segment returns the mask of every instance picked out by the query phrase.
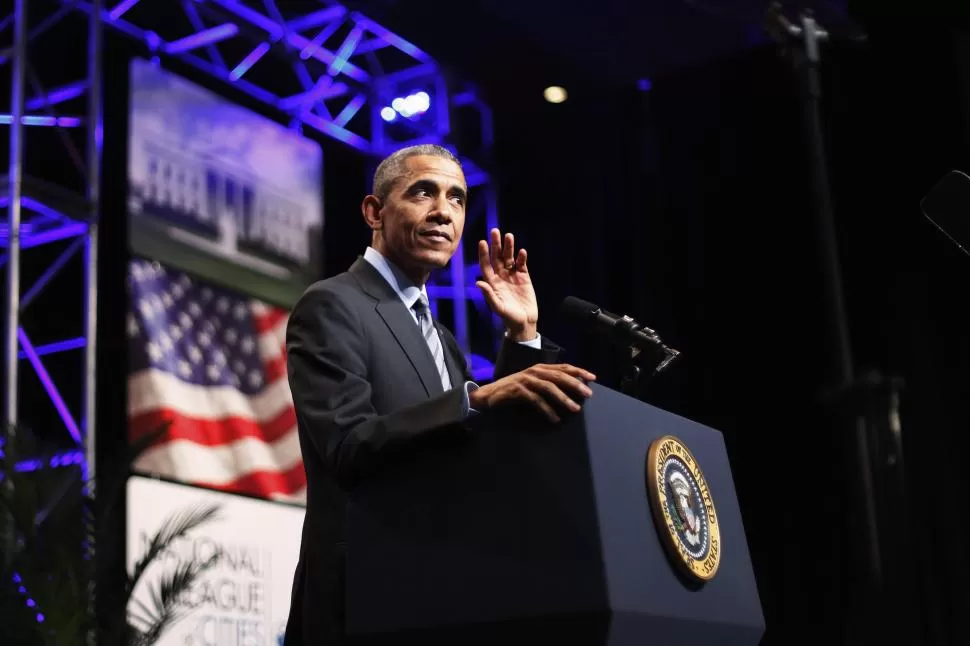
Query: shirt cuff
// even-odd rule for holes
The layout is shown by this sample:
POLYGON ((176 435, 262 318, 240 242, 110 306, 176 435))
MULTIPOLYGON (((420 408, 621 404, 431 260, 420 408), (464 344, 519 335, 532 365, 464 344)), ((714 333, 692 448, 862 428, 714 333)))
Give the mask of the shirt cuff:
POLYGON ((471 381, 467 381, 464 385, 463 418, 467 418, 479 414, 480 412, 470 407, 470 392, 478 389, 479 385, 471 381))
POLYGON ((534 349, 540 350, 542 349, 541 336, 538 332, 536 338, 528 341, 521 341, 517 343, 527 346, 534 349))

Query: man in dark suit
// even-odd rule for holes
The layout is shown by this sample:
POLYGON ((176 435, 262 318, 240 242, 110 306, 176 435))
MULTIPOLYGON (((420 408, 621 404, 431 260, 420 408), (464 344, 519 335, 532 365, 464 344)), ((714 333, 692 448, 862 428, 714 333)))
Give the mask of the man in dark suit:
POLYGON ((362 202, 363 217, 373 232, 371 245, 348 271, 310 286, 291 313, 287 333, 288 369, 308 483, 306 516, 285 641, 288 646, 344 643, 344 520, 347 491, 391 461, 400 460, 438 436, 458 437, 471 432, 463 421, 494 407, 517 401, 528 402, 555 422, 563 410, 576 412, 591 392, 585 383, 596 378, 585 370, 557 362, 560 349, 537 334, 538 308, 524 249, 515 252, 513 235, 490 231, 490 242, 478 242, 482 279, 476 283, 492 310, 505 321, 506 331, 492 383, 477 385, 451 332, 433 321, 428 308, 425 284, 431 271, 445 266, 454 254, 463 231, 467 188, 460 163, 447 149, 424 144, 395 152, 380 164, 375 174, 373 191, 362 202))

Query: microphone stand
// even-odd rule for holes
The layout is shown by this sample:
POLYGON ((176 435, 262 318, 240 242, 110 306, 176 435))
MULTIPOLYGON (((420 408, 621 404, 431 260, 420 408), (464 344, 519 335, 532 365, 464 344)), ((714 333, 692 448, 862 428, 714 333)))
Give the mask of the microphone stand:
POLYGON ((648 379, 664 370, 680 353, 676 350, 667 346, 654 334, 656 345, 646 349, 640 348, 632 345, 621 349, 622 354, 621 358, 625 369, 619 385, 620 392, 634 398, 643 400, 644 395, 643 390, 648 379))
POLYGON ((897 407, 901 383, 874 372, 859 380, 855 374, 826 160, 820 104, 822 96, 820 74, 821 46, 832 38, 829 32, 818 23, 810 10, 801 11, 797 23, 787 20, 777 2, 768 9, 766 31, 781 46, 783 57, 790 62, 799 79, 803 106, 803 125, 810 157, 813 203, 827 306, 832 368, 836 375, 836 384, 825 400, 834 407, 840 425, 852 439, 847 451, 854 454, 852 465, 857 473, 853 500, 859 509, 849 508, 862 518, 860 525, 849 528, 851 533, 862 537, 851 552, 849 588, 853 593, 846 609, 844 630, 847 643, 912 643, 904 624, 916 606, 905 600, 908 591, 916 590, 915 578, 907 575, 900 561, 912 563, 916 551, 907 546, 906 498, 902 466, 902 446, 897 407))

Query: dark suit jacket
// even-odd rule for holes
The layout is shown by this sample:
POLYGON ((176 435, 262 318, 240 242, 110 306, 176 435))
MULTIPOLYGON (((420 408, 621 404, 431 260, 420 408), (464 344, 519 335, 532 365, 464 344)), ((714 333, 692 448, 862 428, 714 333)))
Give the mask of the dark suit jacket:
MULTIPOLYGON (((299 562, 296 570, 285 643, 289 645, 342 644, 344 623, 344 520, 347 494, 358 482, 436 438, 459 439, 469 431, 464 424, 464 383, 473 379, 453 335, 438 324, 453 389, 444 393, 432 355, 415 321, 392 287, 369 262, 360 259, 346 272, 310 286, 291 312, 286 339, 289 380, 297 415, 300 441, 308 482, 306 511, 299 562)), ((537 364, 557 362, 560 349, 544 340, 542 351, 512 342, 504 342, 496 364, 495 379, 537 364)))

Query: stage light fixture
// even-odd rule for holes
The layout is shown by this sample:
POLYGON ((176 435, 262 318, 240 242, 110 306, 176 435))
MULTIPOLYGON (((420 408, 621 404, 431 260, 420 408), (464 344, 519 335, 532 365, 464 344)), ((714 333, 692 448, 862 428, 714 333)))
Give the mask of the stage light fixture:
POLYGON ((387 122, 393 122, 397 116, 397 112, 391 107, 383 107, 380 113, 383 120, 387 122))
POLYGON ((393 112, 407 118, 412 119, 421 115, 428 111, 431 103, 430 96, 427 92, 420 91, 404 97, 397 97, 391 103, 390 109, 386 107, 381 110, 381 115, 384 120, 390 122, 396 117, 389 117, 393 112))
POLYGON ((430 97, 426 92, 420 91, 408 98, 411 102, 411 107, 413 107, 415 112, 420 114, 426 112, 430 107, 430 97))
POLYGON ((550 86, 545 89, 543 93, 545 100, 551 103, 556 104, 562 103, 567 99, 568 95, 565 89, 559 86, 550 86))

